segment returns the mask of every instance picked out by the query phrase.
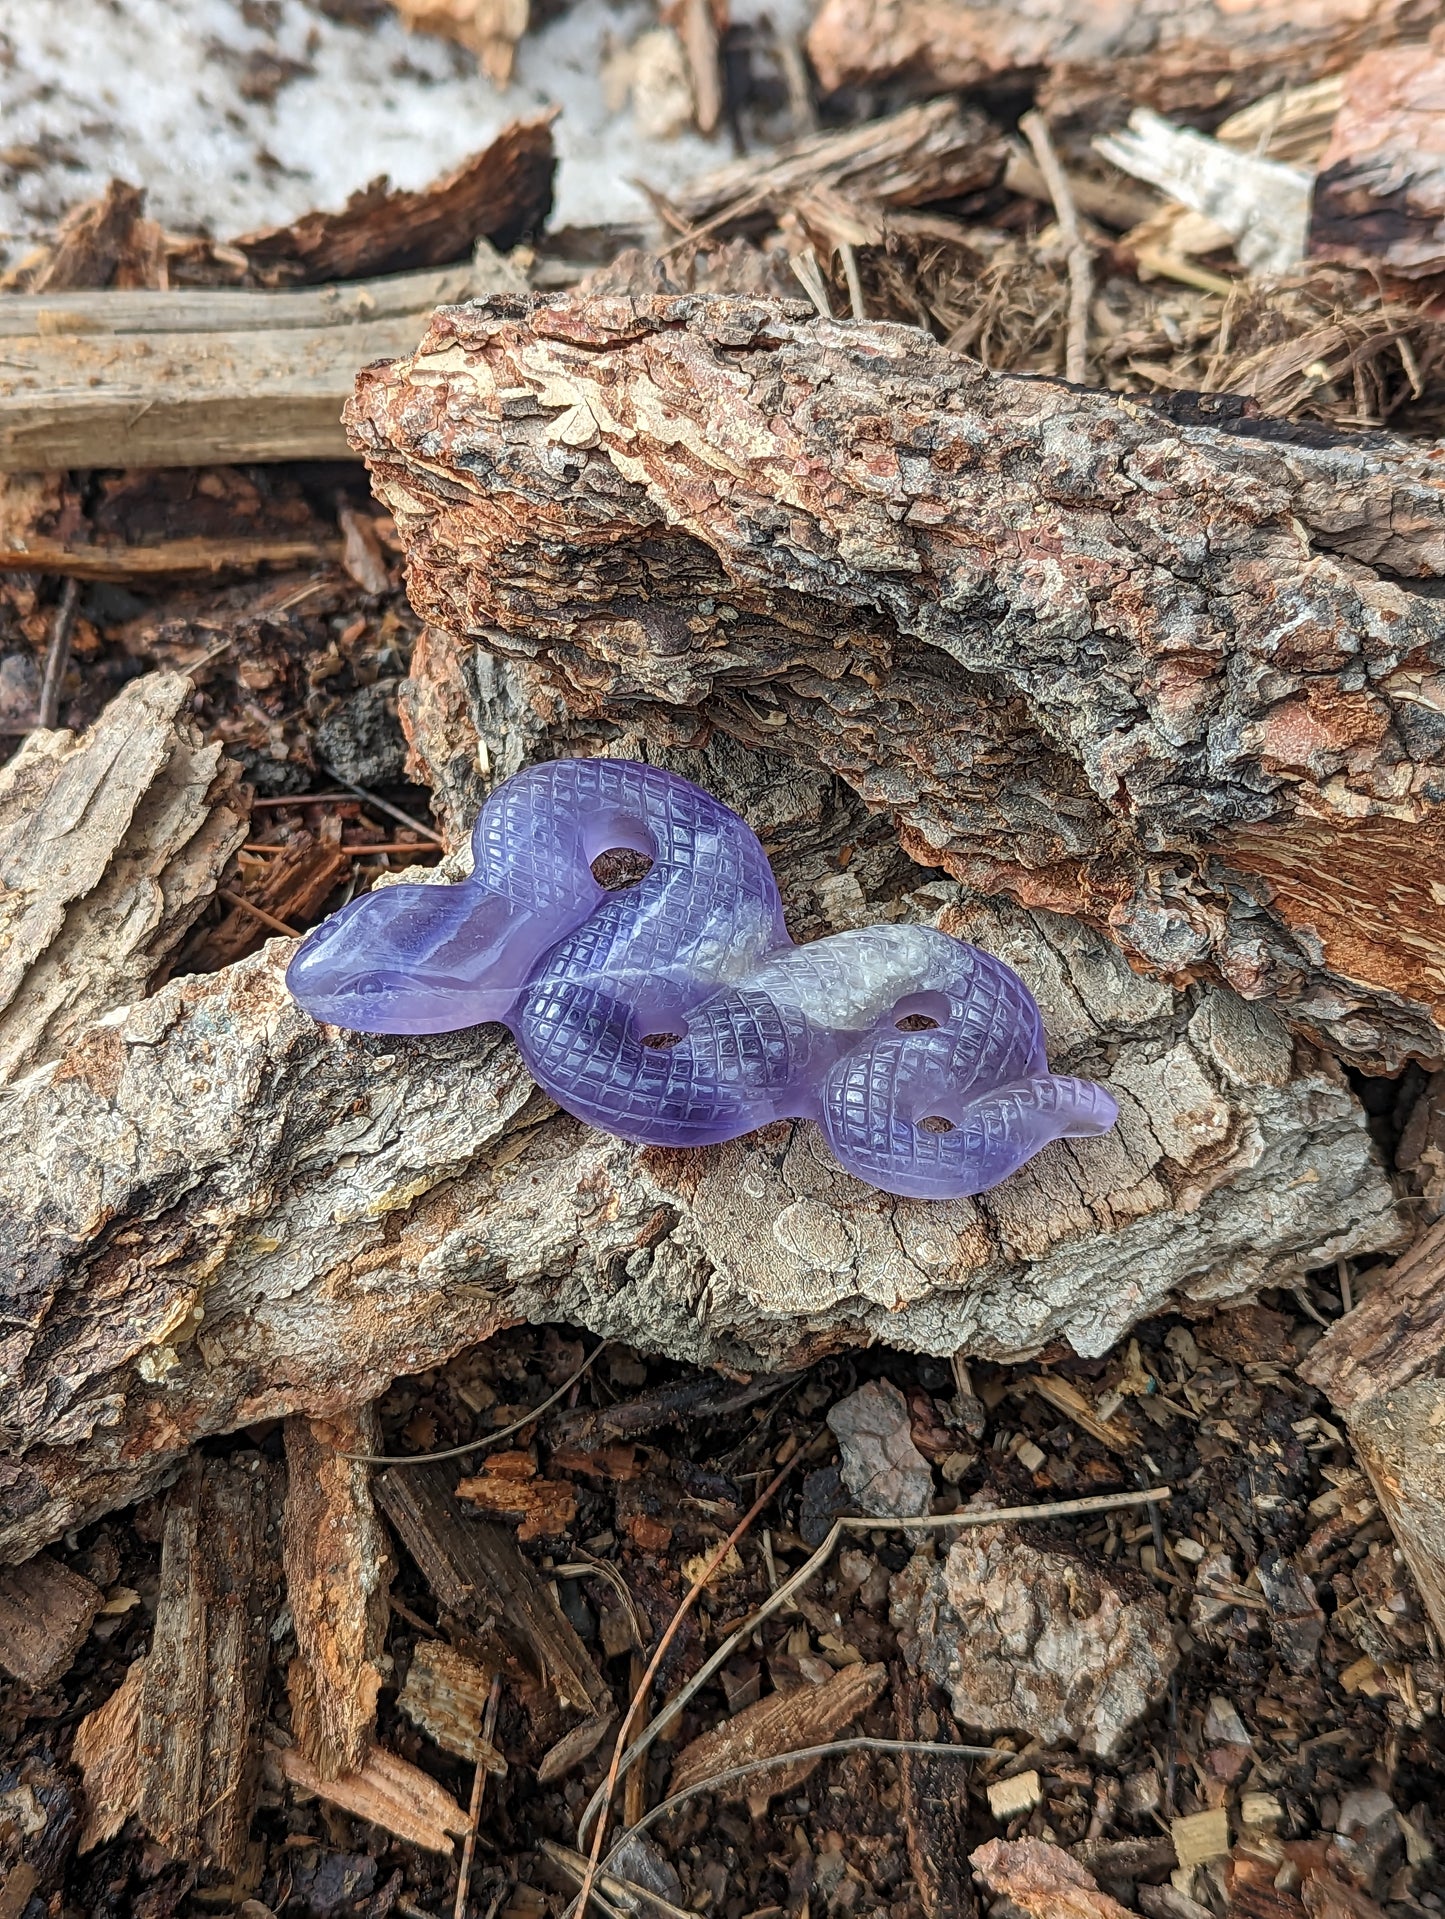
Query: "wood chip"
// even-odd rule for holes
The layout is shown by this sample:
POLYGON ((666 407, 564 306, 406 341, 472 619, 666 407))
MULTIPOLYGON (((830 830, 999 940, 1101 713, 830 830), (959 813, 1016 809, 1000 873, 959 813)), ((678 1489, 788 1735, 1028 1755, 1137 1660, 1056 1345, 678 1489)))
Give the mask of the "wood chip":
POLYGON ((1004 1822, 1032 1809, 1042 1802, 1042 1789, 1040 1776, 1037 1770, 1028 1770, 987 1785, 986 1794, 990 1810, 997 1820, 1004 1822))
POLYGON ((283 1749, 277 1756, 285 1779, 298 1790, 316 1795, 356 1817, 379 1826, 400 1839, 436 1853, 452 1854, 454 1837, 464 1835, 468 1826, 467 1814, 431 1776, 379 1746, 372 1749, 361 1771, 330 1780, 321 1780, 296 1747, 283 1749))
POLYGON ((1125 1427, 1099 1417, 1090 1398, 1070 1382, 1057 1376, 1040 1374, 1033 1377, 1029 1383, 1037 1394, 1066 1415, 1085 1432, 1115 1452, 1124 1453, 1134 1449, 1138 1438, 1125 1427))
POLYGON ((1271 1830, 1283 1824, 1285 1817, 1284 1807, 1276 1795, 1268 1792, 1254 1791, 1241 1794, 1239 1810, 1241 1826, 1251 1830, 1271 1830))
POLYGON ((1024 1914, 1026 1919, 1127 1919, 1127 1909, 1102 1890, 1087 1869, 1060 1847, 1032 1837, 1013 1841, 994 1839, 968 1856, 976 1872, 1013 1912, 1024 1914))
POLYGON ((522 1541, 554 1536, 566 1530, 576 1512, 576 1492, 570 1482, 538 1478, 536 1465, 526 1453, 492 1454, 482 1474, 461 1479, 456 1490, 457 1497, 467 1501, 480 1512, 499 1517, 520 1517, 517 1538, 522 1541))
POLYGON ((530 0, 392 0, 398 14, 408 29, 449 39, 475 53, 482 71, 498 88, 505 88, 512 76, 516 46, 529 27, 530 0))
POLYGON ((1220 1807, 1208 1811, 1177 1817, 1171 1821, 1170 1830, 1180 1868, 1188 1869, 1226 1855, 1230 1848, 1229 1818, 1226 1808, 1220 1807))
MULTIPOLYGON (((690 1742, 674 1760, 668 1792, 678 1792, 746 1762, 830 1741, 862 1714, 882 1693, 889 1682, 885 1665, 845 1667, 820 1686, 807 1685, 785 1694, 776 1693, 737 1713, 733 1718, 690 1742)), ((791 1790, 814 1771, 818 1759, 761 1770, 722 1789, 728 1798, 758 1800, 791 1790)))
POLYGON ((115 1836, 128 1818, 138 1811, 140 1802, 139 1744, 141 1701, 145 1659, 138 1659, 128 1668, 124 1680, 108 1700, 85 1717, 76 1728, 71 1757, 83 1776, 85 1803, 85 1820, 77 1847, 83 1853, 115 1836))
POLYGON ((397 1699, 398 1708, 443 1749, 500 1776, 507 1771, 505 1759, 481 1734, 481 1724, 494 1674, 443 1640, 419 1640, 413 1651, 407 1677, 397 1699))
POLYGON ((206 1861, 220 1871, 236 1870, 244 1855, 260 1783, 262 1711, 279 1568, 276 1470, 258 1454, 236 1453, 225 1459, 193 1455, 167 1501, 154 1631, 142 1681, 139 1734, 141 1822, 153 1838, 177 1857, 206 1861))
POLYGON ((26 1686, 38 1689, 49 1685, 68 1670, 102 1603, 103 1595, 91 1582, 67 1568, 48 1554, 42 1553, 17 1567, 0 1570, 0 1666, 26 1686))
POLYGON ((539 1785, 546 1785, 567 1775, 592 1755, 617 1717, 615 1712, 598 1715, 573 1728, 550 1748, 538 1766, 536 1777, 539 1785))

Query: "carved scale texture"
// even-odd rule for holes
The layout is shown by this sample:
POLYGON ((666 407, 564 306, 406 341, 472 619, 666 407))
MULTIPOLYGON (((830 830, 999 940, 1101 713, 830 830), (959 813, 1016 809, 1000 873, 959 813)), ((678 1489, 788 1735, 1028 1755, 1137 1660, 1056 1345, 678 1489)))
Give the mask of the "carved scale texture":
POLYGON ((317 1019, 367 1032, 438 1033, 496 1018, 512 1029, 535 1080, 575 1118, 642 1145, 713 1146, 780 1119, 816 1118, 844 1169, 887 1191, 914 1198, 959 1199, 992 1188, 1056 1138, 1105 1133, 1118 1117, 1114 1100, 1093 1082, 1049 1074, 1038 1007, 1017 974, 997 959, 936 929, 892 925, 852 929, 799 948, 789 940, 778 890, 761 843, 739 815, 681 776, 636 761, 560 760, 520 771, 485 802, 473 833, 474 873, 454 887, 397 885, 352 901, 306 940, 287 972, 292 993, 317 1019), (652 862, 636 885, 609 893, 592 874, 592 861, 619 847, 652 862))

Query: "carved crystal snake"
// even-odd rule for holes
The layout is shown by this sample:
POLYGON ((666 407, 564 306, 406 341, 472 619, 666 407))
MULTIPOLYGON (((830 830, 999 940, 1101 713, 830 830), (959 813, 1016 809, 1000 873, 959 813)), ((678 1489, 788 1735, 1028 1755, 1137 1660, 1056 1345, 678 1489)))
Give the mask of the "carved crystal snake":
POLYGON ((932 928, 890 924, 846 931, 797 947, 790 939, 765 851, 743 819, 693 783, 644 763, 589 758, 526 768, 490 795, 473 829, 474 873, 457 885, 401 884, 363 895, 305 939, 286 975, 292 994, 316 1019, 367 1032, 424 1034, 498 1020, 512 1030, 535 1080, 564 1110, 601 1129, 640 1143, 675 1147, 717 1144, 779 1118, 817 1120, 842 1167, 880 1189, 917 1198, 961 1198, 995 1185, 1057 1137, 1104 1133, 1118 1116, 1113 1099, 1095 1083, 1049 1073, 1038 1008, 1021 979, 998 959, 932 928), (624 848, 652 861, 637 884, 609 892, 592 874, 593 860, 624 848))

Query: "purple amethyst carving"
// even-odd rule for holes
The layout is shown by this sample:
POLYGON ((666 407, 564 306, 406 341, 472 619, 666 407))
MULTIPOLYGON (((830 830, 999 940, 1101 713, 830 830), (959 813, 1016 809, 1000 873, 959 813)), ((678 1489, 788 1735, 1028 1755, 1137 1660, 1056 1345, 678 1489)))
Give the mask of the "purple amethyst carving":
POLYGON ((474 873, 458 885, 403 884, 370 893, 340 910, 303 942, 286 975, 291 993, 316 1019, 367 1032, 425 1034, 496 1020, 510 1028, 536 1081, 563 1108, 589 1124, 638 1143, 679 1147, 723 1142, 780 1117, 815 1119, 844 1169, 886 1192, 926 1199, 967 1197, 999 1183, 1055 1138, 1104 1133, 1118 1117, 1114 1100, 1095 1083, 1049 1073, 1038 1008, 1021 979, 997 958, 934 929, 888 923, 794 945, 763 846, 740 817, 691 782, 643 763, 588 758, 526 768, 490 795, 473 829, 474 873), (623 890, 606 891, 590 868, 601 852, 624 848, 651 859, 644 878, 623 890))

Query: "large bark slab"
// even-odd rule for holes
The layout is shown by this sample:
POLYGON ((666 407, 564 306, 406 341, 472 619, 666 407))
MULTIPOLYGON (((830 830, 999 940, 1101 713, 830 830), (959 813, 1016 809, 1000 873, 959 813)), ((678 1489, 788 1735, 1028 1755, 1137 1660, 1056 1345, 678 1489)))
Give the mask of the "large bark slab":
POLYGON ((912 329, 818 321, 794 306, 741 297, 508 299, 440 312, 414 357, 363 371, 348 423, 407 545, 413 602, 441 628, 548 666, 555 686, 580 713, 626 718, 656 701, 840 774, 897 821, 908 851, 974 885, 1105 925, 1136 966, 1224 980, 1366 1067, 1445 1056, 1445 841, 1420 831, 1445 791, 1445 608, 1430 590, 1445 571, 1445 480, 1431 451, 1376 435, 1353 440, 1265 420, 1196 426, 1126 399, 1039 379, 987 375, 912 329))
POLYGON ((808 33, 807 48, 824 90, 902 82, 932 91, 1044 80, 1043 101, 1054 111, 1119 114, 1119 102, 1147 103, 1167 113, 1220 114, 1284 86, 1294 86, 1343 69, 1369 48, 1424 37, 1438 15, 1428 0, 1321 0, 1305 8, 1283 0, 1154 0, 1123 8, 1106 0, 1035 0, 1026 8, 985 0, 824 0, 808 33))
POLYGON ((1305 1266, 1396 1242, 1399 1214, 1357 1106, 1334 1065, 1226 989, 1174 989, 1134 974, 1100 933, 1049 913, 976 903, 958 885, 919 874, 849 792, 822 774, 718 738, 705 751, 622 736, 613 750, 651 753, 742 809, 771 849, 793 926, 803 937, 873 917, 934 921, 1001 954, 1023 973, 1041 1002, 1056 1068, 1107 1078, 1124 1114, 1110 1137, 1051 1148, 997 1191, 958 1203, 903 1202, 847 1179, 808 1125, 786 1123, 705 1152, 638 1151, 554 1113, 497 1027, 423 1040, 363 1037, 314 1024, 284 992, 285 941, 209 977, 184 979, 72 1040, 60 1058, 0 1092, 0 1268, 12 1277, 0 1363, 0 1418, 12 1441, 0 1471, 0 1556, 23 1557, 81 1520, 147 1492, 197 1439, 283 1414, 329 1417, 517 1320, 563 1320, 692 1360, 772 1370, 872 1336, 933 1353, 1019 1354, 1062 1336, 1092 1354, 1169 1300, 1225 1300, 1293 1280, 1305 1266))
POLYGON ((116 1007, 140 998, 172 962, 185 936, 213 896, 223 869, 246 835, 251 806, 239 765, 206 741, 187 713, 193 689, 186 675, 161 671, 130 682, 82 736, 63 729, 36 729, 0 772, 0 1081, 57 1055, 68 1038, 116 1007))

